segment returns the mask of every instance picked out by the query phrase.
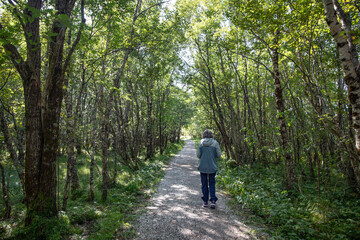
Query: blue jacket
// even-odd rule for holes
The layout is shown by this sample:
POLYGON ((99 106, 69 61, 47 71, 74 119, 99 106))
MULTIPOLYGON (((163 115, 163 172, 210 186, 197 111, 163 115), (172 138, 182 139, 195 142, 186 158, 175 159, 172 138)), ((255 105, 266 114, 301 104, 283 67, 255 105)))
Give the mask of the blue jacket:
POLYGON ((221 150, 218 142, 212 138, 205 138, 200 141, 200 142, 197 149, 197 156, 200 160, 199 164, 198 169, 201 173, 216 173, 218 169, 217 166, 216 162, 216 158, 219 158, 221 155, 221 150))

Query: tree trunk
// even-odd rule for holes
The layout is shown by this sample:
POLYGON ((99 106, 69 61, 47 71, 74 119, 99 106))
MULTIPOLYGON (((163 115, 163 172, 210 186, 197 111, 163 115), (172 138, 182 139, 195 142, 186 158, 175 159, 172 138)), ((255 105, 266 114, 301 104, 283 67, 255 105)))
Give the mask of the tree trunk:
POLYGON ((66 77, 64 85, 66 90, 65 91, 64 97, 66 113, 66 133, 68 140, 66 144, 67 153, 68 157, 67 164, 67 168, 66 177, 63 196, 63 202, 62 211, 66 211, 67 202, 69 193, 68 193, 70 182, 73 177, 72 176, 72 168, 74 168, 74 141, 75 143, 73 133, 72 131, 74 122, 73 115, 72 98, 68 82, 70 81, 66 77))
POLYGON ((71 184, 71 193, 75 192, 80 186, 76 165, 77 161, 75 154, 75 148, 77 148, 78 153, 81 152, 81 147, 79 148, 80 145, 76 139, 77 129, 80 109, 83 92, 85 85, 85 69, 82 62, 82 69, 83 73, 82 76, 82 81, 80 89, 76 102, 75 112, 73 113, 72 97, 69 91, 70 87, 68 85, 68 79, 65 85, 66 89, 65 99, 67 114, 67 124, 68 122, 67 131, 67 135, 69 138, 68 149, 68 153, 69 169, 71 184))
MULTIPOLYGON (((360 191, 359 187, 354 170, 352 166, 352 161, 356 161, 358 156, 357 154, 351 154, 351 151, 346 162, 345 163, 345 169, 348 183, 353 192, 358 193, 358 195, 360 191)), ((348 134, 350 137, 350 139, 354 139, 354 132, 352 128, 351 127, 353 124, 352 112, 352 108, 349 107, 348 110, 348 134)), ((354 147, 355 146, 351 145, 347 147, 350 148, 350 152, 354 147)))
POLYGON ((97 128, 97 119, 98 99, 98 94, 96 94, 94 109, 92 119, 92 125, 93 123, 92 129, 92 133, 91 140, 92 138, 91 145, 91 157, 90 172, 89 187, 90 197, 90 201, 94 201, 94 169, 95 163, 96 143, 96 133, 95 135, 97 128))
POLYGON ((101 124, 102 124, 101 129, 101 136, 102 160, 102 177, 103 181, 102 188, 102 201, 106 201, 107 197, 108 179, 108 149, 110 144, 109 133, 109 127, 110 121, 109 121, 112 104, 111 105, 112 99, 112 92, 111 92, 109 97, 108 97, 106 106, 104 106, 104 99, 103 92, 101 92, 101 98, 100 109, 103 111, 102 115, 101 124))
POLYGON ((5 173, 3 165, 2 165, 0 161, 0 169, 2 177, 1 180, 2 186, 3 198, 5 205, 5 210, 3 218, 6 219, 10 218, 11 212, 11 207, 9 201, 9 196, 7 192, 7 188, 6 184, 5 173))
MULTIPOLYGON (((49 71, 45 85, 42 106, 42 111, 43 143, 42 159, 40 169, 40 185, 35 208, 35 212, 40 212, 46 216, 57 216, 56 199, 56 158, 59 141, 59 124, 63 91, 64 77, 66 70, 63 65, 63 59, 65 36, 65 30, 58 20, 55 20, 52 26, 52 32, 59 34, 56 36, 51 38, 49 46, 49 71)), ((69 16, 71 12, 68 12, 68 1, 62 0, 58 0, 56 6, 57 14, 65 14, 69 16)))
POLYGON ((0 126, 3 133, 4 139, 7 149, 8 150, 10 154, 11 160, 18 174, 23 190, 24 188, 24 170, 22 165, 16 153, 12 143, 11 140, 7 122, 6 121, 4 114, 4 110, 3 107, 0 107, 0 126))
MULTIPOLYGON (((118 166, 118 155, 116 151, 115 150, 114 163, 114 172, 112 182, 112 184, 115 184, 116 182, 117 177, 118 173, 117 164, 118 166)), ((115 146, 118 145, 117 139, 114 143, 115 147, 115 149, 119 148, 115 146)), ((117 138, 117 136, 113 137, 116 138, 117 138)))
POLYGON ((94 200, 94 175, 95 157, 96 147, 95 140, 93 140, 92 149, 91 157, 90 174, 90 184, 89 188, 90 194, 90 201, 93 202, 94 200))
POLYGON ((295 183, 295 179, 294 163, 290 153, 288 136, 286 120, 285 115, 285 109, 281 84, 280 79, 279 63, 278 54, 278 49, 275 47, 272 52, 273 74, 275 85, 275 94, 279 121, 280 127, 280 136, 281 141, 280 141, 283 153, 285 158, 286 178, 285 177, 286 182, 286 186, 287 190, 292 190, 294 186, 292 185, 295 183))
POLYGON ((67 206, 67 202, 69 195, 70 176, 70 162, 68 159, 67 164, 67 168, 66 177, 63 193, 63 201, 62 210, 65 211, 66 211, 67 206))
MULTIPOLYGON (((41 11, 43 1, 39 0, 29 0, 24 11, 23 22, 24 20, 23 28, 25 35, 27 50, 27 60, 24 61, 15 46, 9 43, 4 44, 4 48, 11 53, 11 60, 19 73, 23 81, 25 104, 25 134, 26 142, 25 149, 26 153, 25 160, 25 202, 27 209, 25 224, 29 225, 35 215, 46 217, 52 217, 57 215, 56 198, 56 163, 57 149, 59 141, 59 122, 62 98, 63 98, 63 79, 72 54, 76 46, 80 39, 81 31, 80 31, 64 62, 63 59, 63 51, 66 28, 56 17, 53 23, 51 32, 56 34, 49 40, 49 59, 46 80, 45 78, 44 94, 42 94, 40 74, 41 70, 41 50, 39 17, 33 16, 35 9, 41 11)), ((64 14, 70 17, 73 8, 76 1, 62 0, 57 0, 55 4, 56 15, 64 14)), ((82 0, 82 21, 84 24, 84 0, 82 0)), ((0 23, 0 29, 4 28, 0 23)), ((6 41, 6 36, 2 36, 6 41)))
POLYGON ((206 55, 204 55, 203 51, 198 41, 195 41, 195 42, 197 46, 201 57, 206 67, 205 66, 204 73, 204 77, 207 79, 208 91, 209 96, 212 101, 214 106, 212 108, 214 121, 222 137, 227 155, 229 155, 234 159, 235 159, 231 146, 231 142, 226 130, 224 123, 224 118, 219 101, 217 97, 216 90, 213 77, 210 66, 208 61, 209 57, 209 49, 207 45, 206 51, 206 55))
POLYGON ((358 55, 352 38, 351 27, 351 20, 348 15, 345 14, 337 0, 322 0, 325 11, 326 21, 329 27, 331 35, 332 35, 336 43, 344 74, 344 79, 348 87, 348 95, 352 113, 352 120, 353 122, 352 127, 354 130, 355 140, 355 144, 357 152, 357 157, 350 157, 351 163, 356 181, 357 189, 360 189, 360 112, 360 73, 358 55))
POLYGON ((152 77, 150 81, 149 92, 147 97, 147 101, 148 109, 147 114, 148 116, 146 126, 146 147, 147 151, 146 154, 146 158, 149 159, 154 155, 153 142, 153 80, 152 77))

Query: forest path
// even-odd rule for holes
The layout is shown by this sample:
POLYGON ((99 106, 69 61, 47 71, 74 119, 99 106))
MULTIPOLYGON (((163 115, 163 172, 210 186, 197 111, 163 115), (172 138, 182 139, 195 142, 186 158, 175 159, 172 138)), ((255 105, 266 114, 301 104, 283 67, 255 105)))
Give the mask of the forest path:
POLYGON ((146 212, 140 217, 135 229, 137 235, 137 239, 179 239, 183 240, 188 239, 199 239, 203 240, 208 239, 254 239, 255 237, 251 233, 254 228, 245 225, 233 211, 227 205, 228 198, 217 189, 217 197, 219 198, 216 209, 202 208, 200 175, 197 169, 198 160, 196 156, 196 152, 193 141, 187 140, 184 147, 172 160, 166 171, 165 177, 159 185, 157 193, 151 199, 146 212))

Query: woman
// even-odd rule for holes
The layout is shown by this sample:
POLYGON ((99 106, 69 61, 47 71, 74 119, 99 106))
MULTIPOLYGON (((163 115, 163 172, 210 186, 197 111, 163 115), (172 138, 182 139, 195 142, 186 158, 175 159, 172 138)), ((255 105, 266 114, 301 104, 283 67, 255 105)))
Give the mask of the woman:
POLYGON ((221 150, 218 142, 213 139, 213 133, 209 130, 205 130, 203 134, 203 138, 200 142, 197 149, 197 156, 200 160, 199 164, 198 169, 201 175, 202 191, 203 195, 202 199, 204 203, 202 207, 208 207, 209 195, 210 191, 210 200, 211 204, 210 206, 213 210, 216 206, 217 198, 215 194, 215 176, 218 169, 216 162, 216 158, 219 158, 221 155, 221 150))

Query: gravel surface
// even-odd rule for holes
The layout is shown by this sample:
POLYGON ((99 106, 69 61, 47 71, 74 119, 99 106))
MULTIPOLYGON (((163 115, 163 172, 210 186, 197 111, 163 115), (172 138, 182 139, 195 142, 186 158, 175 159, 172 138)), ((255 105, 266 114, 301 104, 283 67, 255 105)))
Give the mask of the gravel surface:
POLYGON ((242 223, 238 216, 227 206, 227 197, 216 189, 218 198, 216 210, 202 207, 200 174, 197 169, 198 160, 196 156, 195 146, 193 141, 187 140, 184 148, 172 159, 171 163, 167 169, 164 179, 159 185, 157 192, 151 199, 146 211, 139 219, 138 224, 134 227, 137 234, 137 239, 179 239, 183 240, 188 239, 199 239, 203 240, 210 239, 252 239, 256 238, 250 232, 255 229, 242 223))

